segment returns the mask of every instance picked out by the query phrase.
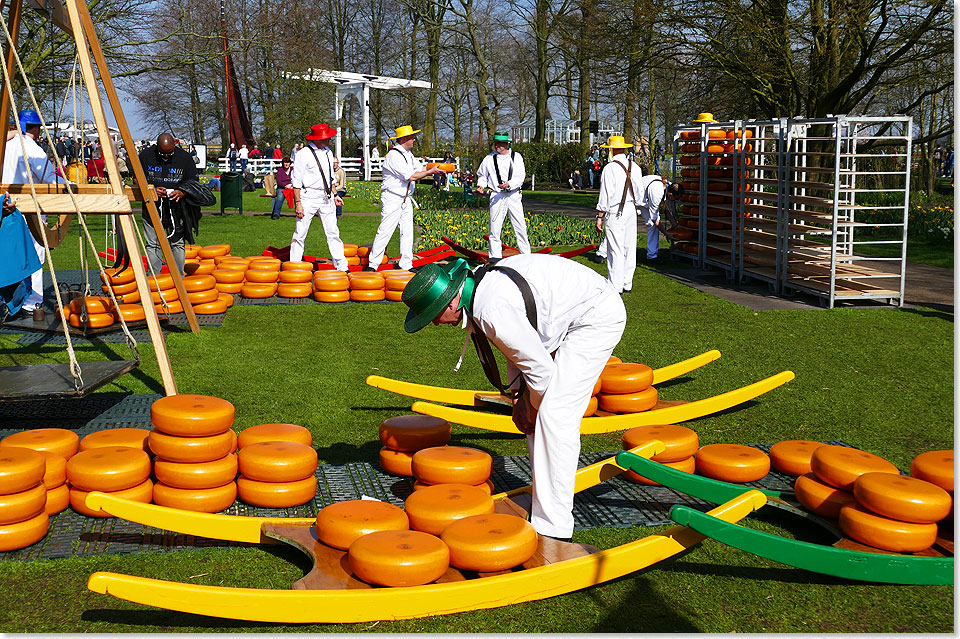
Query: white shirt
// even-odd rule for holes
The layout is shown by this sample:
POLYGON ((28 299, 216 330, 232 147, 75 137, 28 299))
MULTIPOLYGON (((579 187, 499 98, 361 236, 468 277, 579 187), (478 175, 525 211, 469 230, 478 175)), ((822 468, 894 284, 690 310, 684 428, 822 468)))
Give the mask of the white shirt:
POLYGON ((238 154, 238 159, 248 159, 249 155, 249 150, 244 146, 239 149, 238 154))
POLYGON ((291 186, 296 189, 304 189, 308 191, 306 197, 322 197, 326 198, 327 194, 324 178, 332 190, 335 177, 333 152, 328 148, 320 148, 311 142, 310 146, 316 154, 316 161, 313 154, 307 148, 300 151, 294 159, 291 171, 291 186))
POLYGON ((510 267, 522 275, 531 288, 536 307, 538 329, 534 329, 527 318, 522 296, 518 287, 507 275, 494 271, 488 272, 477 287, 473 298, 473 316, 489 340, 505 355, 508 362, 507 373, 510 382, 522 371, 529 389, 534 407, 538 407, 555 371, 555 363, 551 355, 564 339, 571 324, 595 306, 600 295, 611 286, 609 282, 593 270, 572 260, 558 256, 535 254, 526 254, 505 258, 497 264, 510 267))
POLYGON ((373 160, 379 160, 380 156, 379 149, 376 147, 370 151, 370 159, 373 160))
POLYGON ((399 197, 412 194, 415 188, 415 183, 410 181, 411 176, 415 173, 422 170, 423 165, 412 153, 399 146, 394 146, 387 153, 382 164, 382 180, 381 191, 390 193, 399 197))
MULTIPOLYGON (((603 169, 601 175, 600 192, 596 210, 616 215, 619 210, 620 203, 626 182, 627 154, 617 154, 603 169)), ((627 204, 633 203, 639 208, 642 201, 642 169, 634 162, 631 171, 631 181, 633 185, 633 195, 628 188, 625 201, 625 209, 627 204)))
POLYGON ((31 181, 28 175, 32 174, 34 183, 50 184, 64 181, 55 174, 53 163, 49 161, 46 154, 36 141, 24 134, 22 148, 18 135, 7 141, 2 172, 2 182, 6 184, 27 184, 31 181), (28 163, 23 162, 23 152, 25 146, 28 163), (27 169, 29 163, 29 174, 27 169))
POLYGON ((642 196, 638 193, 640 200, 637 205, 639 211, 643 216, 647 226, 653 226, 659 218, 659 209, 661 204, 664 200, 666 193, 666 188, 660 175, 649 175, 643 177, 641 181, 643 192, 642 196))
POLYGON ((502 155, 496 152, 491 153, 483 159, 477 173, 477 187, 482 188, 489 188, 495 192, 502 192, 498 185, 502 182, 497 177, 494 162, 499 168, 501 178, 508 183, 510 192, 517 191, 522 185, 525 179, 525 165, 521 154, 513 152, 513 175, 511 179, 506 180, 510 172, 511 158, 511 151, 502 155))

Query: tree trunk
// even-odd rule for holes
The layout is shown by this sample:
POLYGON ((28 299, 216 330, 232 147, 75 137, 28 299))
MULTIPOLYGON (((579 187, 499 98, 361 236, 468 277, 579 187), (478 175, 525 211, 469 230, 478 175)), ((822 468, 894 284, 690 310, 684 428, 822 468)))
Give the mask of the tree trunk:
POLYGON ((551 33, 549 22, 550 6, 550 0, 536 0, 535 5, 534 28, 534 35, 536 43, 536 72, 535 83, 536 87, 535 124, 535 131, 533 141, 539 143, 544 142, 546 122, 549 118, 548 104, 549 94, 548 76, 549 72, 548 44, 551 33))

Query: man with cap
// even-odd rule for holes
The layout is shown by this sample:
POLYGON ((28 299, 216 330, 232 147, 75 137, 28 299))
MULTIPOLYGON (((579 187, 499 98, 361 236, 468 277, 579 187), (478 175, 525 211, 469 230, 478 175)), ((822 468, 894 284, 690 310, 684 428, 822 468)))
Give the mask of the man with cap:
POLYGON ((412 198, 416 181, 425 177, 442 172, 440 168, 425 169, 422 164, 411 152, 415 139, 415 134, 420 132, 408 124, 395 129, 395 136, 388 138, 397 142, 387 151, 382 166, 381 203, 381 220, 369 256, 369 263, 371 270, 376 270, 383 258, 387 245, 399 224, 400 230, 400 247, 401 255, 398 267, 402 269, 411 269, 413 260, 413 202, 412 198))
POLYGON ((336 206, 342 206, 343 202, 334 189, 335 175, 339 163, 329 148, 329 140, 337 134, 336 130, 323 123, 313 126, 310 133, 305 136, 308 143, 294 158, 291 179, 297 221, 290 248, 290 261, 301 261, 304 253, 304 245, 313 217, 319 216, 325 232, 328 247, 335 269, 342 271, 348 270, 336 217, 336 206))
POLYGON ((490 190, 489 227, 489 258, 494 259, 502 258, 502 242, 500 236, 503 223, 508 211, 516 239, 516 245, 521 253, 531 253, 527 236, 520 189, 525 179, 525 165, 521 155, 512 150, 509 135, 505 132, 497 132, 494 136, 494 151, 483 159, 477 173, 477 190, 482 193, 485 188, 490 190))
POLYGON ((637 205, 641 191, 642 169, 626 155, 625 150, 634 146, 624 140, 623 136, 610 136, 607 144, 601 145, 611 153, 610 160, 601 173, 596 222, 597 231, 605 233, 608 279, 619 294, 631 290, 636 267, 637 205))
POLYGON ((531 254, 510 256, 472 273, 462 259, 445 268, 430 263, 421 268, 404 290, 402 299, 410 308, 403 325, 407 332, 415 332, 429 324, 462 324, 476 345, 484 371, 493 385, 514 397, 513 421, 526 436, 533 474, 533 490, 530 521, 541 535, 569 541, 574 527, 572 512, 576 472, 580 446, 580 421, 588 406, 594 384, 625 329, 626 313, 622 300, 608 281, 586 266, 559 256, 531 254), (507 384, 502 383, 489 345, 490 341, 502 352, 507 361, 507 384))

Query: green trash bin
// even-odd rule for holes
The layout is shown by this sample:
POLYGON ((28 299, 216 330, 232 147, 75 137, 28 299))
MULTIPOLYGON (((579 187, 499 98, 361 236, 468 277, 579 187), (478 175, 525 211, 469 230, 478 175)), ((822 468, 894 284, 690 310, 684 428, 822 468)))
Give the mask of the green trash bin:
POLYGON ((242 214, 242 184, 243 186, 242 174, 237 172, 224 172, 221 175, 220 208, 223 215, 226 208, 237 208, 239 213, 242 214))

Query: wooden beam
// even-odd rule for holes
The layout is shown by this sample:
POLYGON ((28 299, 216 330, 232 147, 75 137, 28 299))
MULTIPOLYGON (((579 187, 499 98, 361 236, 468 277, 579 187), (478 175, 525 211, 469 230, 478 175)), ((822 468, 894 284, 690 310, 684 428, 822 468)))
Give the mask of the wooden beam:
POLYGON ((84 214, 131 214, 130 201, 125 194, 118 195, 112 194, 76 194, 72 197, 66 194, 36 194, 36 201, 28 192, 14 198, 18 208, 24 214, 40 212, 55 214, 78 210, 84 214))
MULTIPOLYGON (((7 25, 11 35, 12 42, 5 55, 7 68, 12 80, 14 76, 14 56, 22 9, 21 0, 12 0, 10 8, 10 16, 7 25)), ((0 140, 0 167, 2 167, 6 149, 6 128, 10 115, 11 97, 9 91, 4 87, 0 101, 0 120, 3 136, 0 140)))
POLYGON ((27 0, 29 4, 38 10, 48 14, 55 25, 67 33, 73 35, 73 30, 67 12, 62 3, 57 0, 27 0))
MULTIPOLYGON (((76 194, 111 194, 115 191, 111 184, 77 184, 72 186, 72 191, 76 194)), ((62 184, 34 184, 36 194, 68 194, 67 186, 62 184)), ((0 184, 0 192, 8 192, 13 195, 24 194, 30 195, 31 191, 30 184, 0 184)), ((144 202, 144 196, 139 186, 124 186, 124 192, 128 200, 144 202)), ((155 201, 157 197, 155 189, 152 184, 147 186, 147 197, 155 201)))

